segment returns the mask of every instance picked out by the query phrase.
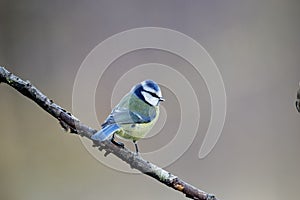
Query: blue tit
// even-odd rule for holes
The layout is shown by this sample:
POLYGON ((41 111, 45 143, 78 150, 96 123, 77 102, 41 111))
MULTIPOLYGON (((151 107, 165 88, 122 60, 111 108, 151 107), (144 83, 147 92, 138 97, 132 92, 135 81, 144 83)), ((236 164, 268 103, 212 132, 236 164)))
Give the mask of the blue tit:
POLYGON ((160 88, 157 83, 151 80, 146 80, 134 86, 129 93, 124 96, 116 107, 115 107, 102 125, 102 129, 97 132, 91 137, 93 140, 102 141, 107 140, 109 137, 113 143, 120 146, 124 146, 123 144, 115 141, 114 138, 115 134, 121 136, 122 138, 132 140, 135 146, 136 152, 138 155, 138 150, 137 141, 145 136, 149 132, 156 122, 159 116, 159 105, 161 101, 164 101, 160 88))

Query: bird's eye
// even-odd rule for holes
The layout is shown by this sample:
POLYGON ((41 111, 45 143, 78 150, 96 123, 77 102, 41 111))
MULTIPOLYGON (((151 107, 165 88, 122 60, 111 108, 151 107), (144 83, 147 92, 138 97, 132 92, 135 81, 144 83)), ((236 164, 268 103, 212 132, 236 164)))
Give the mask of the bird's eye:
POLYGON ((148 91, 147 91, 150 95, 156 98, 160 99, 162 97, 160 97, 155 93, 148 91))

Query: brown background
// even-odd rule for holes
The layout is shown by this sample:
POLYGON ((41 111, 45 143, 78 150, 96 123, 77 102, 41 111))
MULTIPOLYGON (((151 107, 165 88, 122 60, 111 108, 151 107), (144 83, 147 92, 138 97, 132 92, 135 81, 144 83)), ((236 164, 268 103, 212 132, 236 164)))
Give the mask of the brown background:
MULTIPOLYGON (((300 162, 300 116, 296 111, 294 105, 296 92, 300 78, 300 44, 299 1, 262 0, 246 1, 136 1, 132 0, 114 1, 9 1, 1 0, 0 5, 0 64, 25 79, 29 80, 59 104, 71 111, 72 101, 72 88, 76 73, 81 63, 88 53, 99 43, 112 35, 131 28, 153 26, 169 28, 185 33, 203 45, 217 64, 223 77, 228 99, 227 116, 223 132, 215 148, 204 160, 198 160, 198 153, 209 117, 209 110, 203 108, 203 127, 190 148, 181 158, 166 169, 204 190, 215 193, 219 198, 225 200, 256 199, 273 200, 299 198, 300 162)), ((30 101, 5 85, 0 85, 0 199, 90 199, 185 199, 182 195, 145 176, 121 173, 103 166, 86 151, 78 137, 64 134, 56 121, 30 101)), ((140 59, 145 63, 154 59, 177 62, 178 58, 170 58, 165 54, 144 51, 129 56, 124 62, 114 63, 108 76, 108 80, 113 80, 120 64, 130 69, 131 65, 128 60, 140 59)), ((110 90, 104 90, 102 94, 97 94, 98 101, 97 108, 102 115, 98 117, 101 122, 109 112, 110 90)), ((157 144, 141 140, 141 148, 148 151, 162 145, 169 138, 162 136, 157 144)), ((206 88, 201 85, 203 94, 202 108, 209 107, 209 100, 206 88)))

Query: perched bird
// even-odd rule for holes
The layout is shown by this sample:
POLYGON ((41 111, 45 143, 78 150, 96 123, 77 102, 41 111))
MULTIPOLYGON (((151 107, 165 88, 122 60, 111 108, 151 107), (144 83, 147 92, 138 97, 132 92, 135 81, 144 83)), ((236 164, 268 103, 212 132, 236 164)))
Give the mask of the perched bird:
POLYGON ((121 146, 125 145, 114 140, 114 135, 116 134, 126 139, 132 140, 135 146, 136 152, 138 154, 137 140, 144 137, 151 129, 157 121, 159 114, 159 105, 161 101, 164 101, 160 88, 157 83, 151 80, 146 80, 133 87, 129 93, 124 96, 116 107, 115 107, 102 125, 102 129, 95 133, 92 137, 93 140, 103 141, 111 137, 111 141, 115 144, 121 146))

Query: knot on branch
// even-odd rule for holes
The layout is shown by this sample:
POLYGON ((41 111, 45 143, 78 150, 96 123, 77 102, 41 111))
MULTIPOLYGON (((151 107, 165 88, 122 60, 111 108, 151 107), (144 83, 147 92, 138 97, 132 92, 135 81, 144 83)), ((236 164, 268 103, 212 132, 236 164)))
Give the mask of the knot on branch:
MULTIPOLYGON (((74 134, 78 134, 78 131, 76 129, 76 124, 75 120, 71 118, 71 113, 67 112, 63 109, 62 110, 59 115, 58 118, 59 123, 63 129, 67 132, 74 133, 74 134)), ((51 101, 53 102, 52 99, 51 101)))
POLYGON ((205 199, 210 200, 216 200, 216 199, 215 195, 211 194, 207 194, 207 198, 205 199))

